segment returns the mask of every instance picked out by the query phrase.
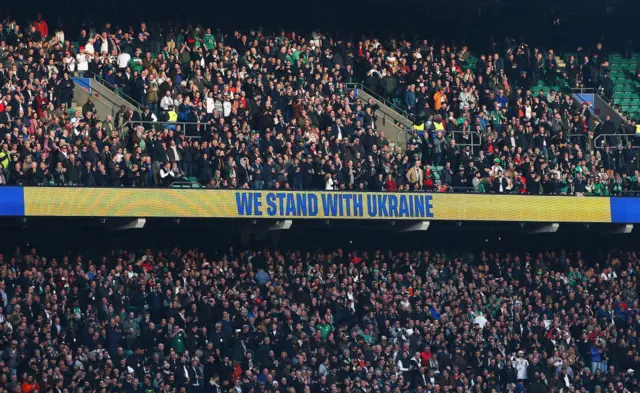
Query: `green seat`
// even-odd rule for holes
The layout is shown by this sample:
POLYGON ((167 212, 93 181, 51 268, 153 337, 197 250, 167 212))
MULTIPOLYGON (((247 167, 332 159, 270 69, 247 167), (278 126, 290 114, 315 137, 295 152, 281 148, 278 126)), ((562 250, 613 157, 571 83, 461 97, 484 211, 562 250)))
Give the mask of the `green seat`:
POLYGON ((630 105, 631 103, 631 99, 629 98, 622 98, 618 99, 614 99, 614 103, 618 105, 624 106, 626 105, 630 105))

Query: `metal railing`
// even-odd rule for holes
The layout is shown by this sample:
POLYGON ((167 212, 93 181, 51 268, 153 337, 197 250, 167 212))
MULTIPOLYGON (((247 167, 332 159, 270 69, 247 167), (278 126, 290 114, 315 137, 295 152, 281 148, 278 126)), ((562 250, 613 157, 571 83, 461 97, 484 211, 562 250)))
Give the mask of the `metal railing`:
POLYGON ((596 88, 576 87, 572 88, 571 89, 573 93, 582 94, 598 94, 598 89, 596 88))
POLYGON ((398 125, 395 125, 399 130, 396 140, 396 145, 398 146, 402 146, 406 150, 408 142, 412 135, 412 134, 411 130, 410 130, 398 125))
POLYGON ((83 75, 90 77, 105 86, 105 87, 137 109, 144 109, 143 105, 133 98, 125 93, 122 89, 115 86, 110 83, 104 79, 101 75, 91 72, 87 72, 83 75))
MULTIPOLYGON (((598 88, 573 88, 571 92, 578 93, 574 94, 579 99, 581 98, 577 95, 581 93, 589 94, 593 94, 601 100, 603 105, 607 106, 612 112, 614 114, 618 116, 623 120, 631 121, 631 116, 626 112, 622 111, 618 104, 614 104, 613 99, 606 98, 602 93, 602 88, 598 87, 598 88)), ((592 110, 592 112, 596 117, 602 121, 596 114, 595 101, 595 96, 593 105, 588 105, 592 110)), ((581 100, 579 101, 586 102, 581 100)))
POLYGON ((405 110, 390 100, 381 96, 381 95, 370 89, 361 83, 357 83, 349 82, 344 85, 349 89, 354 89, 361 90, 373 97, 375 99, 381 102, 394 111, 398 114, 412 121, 415 117, 413 114, 405 110))
POLYGON ((121 107, 120 106, 120 104, 114 101, 107 96, 103 94, 100 94, 92 90, 91 91, 91 87, 90 83, 85 82, 82 78, 74 78, 74 83, 86 88, 91 92, 90 95, 95 97, 101 100, 105 100, 115 108, 121 107))
POLYGON ((582 97, 578 94, 591 94, 598 95, 597 89, 591 88, 576 88, 572 89, 573 95, 576 99, 582 103, 587 103, 589 109, 593 116, 590 120, 589 126, 593 126, 593 119, 596 118, 602 123, 602 119, 598 115, 595 106, 594 107, 595 102, 590 103, 582 99, 582 97))
MULTIPOLYGON (((453 130, 449 131, 445 131, 447 136, 451 135, 454 140, 455 140, 458 147, 464 147, 469 146, 472 154, 474 156, 476 148, 482 148, 482 135, 476 131, 466 131, 466 132, 470 137, 470 143, 459 142, 459 139, 456 138, 456 135, 461 135, 465 133, 465 131, 460 130, 453 130)), ((408 135, 407 140, 411 138, 409 137, 415 136, 416 132, 415 130, 405 130, 406 135, 408 135)))
POLYGON ((136 128, 141 125, 145 130, 153 129, 157 131, 164 129, 174 130, 175 131, 184 133, 185 137, 193 139, 198 139, 202 137, 202 133, 205 129, 208 123, 196 122, 191 122, 177 121, 173 122, 167 121, 144 121, 128 120, 119 127, 123 130, 136 128))
POLYGON ((169 188, 190 189, 200 189, 204 188, 201 184, 197 182, 183 181, 175 181, 169 185, 169 188))
POLYGON ((454 135, 458 134, 462 135, 465 131, 451 130, 453 131, 447 131, 447 134, 452 134, 454 140, 456 140, 456 145, 464 147, 466 146, 470 146, 471 154, 474 155, 476 146, 482 148, 482 135, 476 131, 466 131, 466 132, 470 137, 470 143, 459 142, 454 135), (474 139, 477 139, 477 143, 474 142, 474 139))
POLYGON ((636 135, 623 134, 617 133, 619 134, 600 134, 594 138, 594 147, 597 149, 603 149, 607 145, 614 148, 626 146, 627 142, 632 142, 632 149, 640 149, 640 138, 637 138, 636 135), (606 144, 603 142, 607 142, 606 144))

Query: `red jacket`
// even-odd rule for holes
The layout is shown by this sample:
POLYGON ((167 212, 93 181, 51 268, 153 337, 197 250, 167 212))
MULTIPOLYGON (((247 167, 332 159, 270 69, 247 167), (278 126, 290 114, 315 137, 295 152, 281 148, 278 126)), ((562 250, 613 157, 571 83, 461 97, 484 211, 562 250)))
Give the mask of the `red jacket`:
POLYGON ((233 372, 232 373, 232 381, 234 381, 239 380, 242 374, 242 370, 240 366, 238 365, 236 365, 233 372))
POLYGON ((43 97, 39 95, 35 98, 37 111, 39 117, 43 117, 44 111, 49 101, 47 97, 43 97))
POLYGON ((33 24, 39 32, 40 32, 43 39, 48 36, 48 25, 46 21, 42 20, 38 21, 35 21, 33 24))
POLYGON ((389 180, 385 181, 384 186, 385 190, 388 191, 393 192, 397 191, 397 185, 394 179, 389 180))
POLYGON ((35 390, 39 391, 40 389, 39 385, 34 381, 32 384, 27 383, 26 381, 22 383, 21 388, 22 393, 30 393, 35 390))

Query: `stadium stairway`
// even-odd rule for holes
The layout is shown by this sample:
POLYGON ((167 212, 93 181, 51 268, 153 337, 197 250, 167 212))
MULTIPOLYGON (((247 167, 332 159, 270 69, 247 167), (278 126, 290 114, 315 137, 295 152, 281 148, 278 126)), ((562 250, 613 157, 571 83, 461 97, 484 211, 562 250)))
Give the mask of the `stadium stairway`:
POLYGON ((359 83, 349 83, 347 88, 356 90, 358 99, 364 103, 368 103, 371 99, 377 104, 379 108, 377 112, 378 116, 376 120, 375 127, 378 132, 383 132, 385 136, 389 141, 392 148, 402 150, 406 149, 406 144, 410 136, 409 131, 413 126, 413 121, 409 118, 409 114, 391 102, 387 101, 359 83))
POLYGON ((90 96, 101 119, 103 119, 110 115, 115 118, 116 113, 119 111, 121 106, 132 107, 140 113, 139 108, 139 104, 131 99, 113 90, 97 78, 73 78, 75 83, 74 94, 74 102, 73 109, 81 111, 82 106, 90 96))

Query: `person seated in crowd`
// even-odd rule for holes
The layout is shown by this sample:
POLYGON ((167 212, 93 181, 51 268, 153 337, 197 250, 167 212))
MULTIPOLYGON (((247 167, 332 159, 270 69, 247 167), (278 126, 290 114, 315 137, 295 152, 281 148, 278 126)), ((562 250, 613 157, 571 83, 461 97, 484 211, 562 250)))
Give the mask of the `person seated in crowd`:
MULTIPOLYGON (((23 180, 12 175, 15 163, 43 162, 51 174, 61 161, 64 167, 75 146, 87 146, 89 152, 100 152, 105 146, 127 176, 133 166, 120 164, 126 152, 132 155, 131 162, 141 167, 148 157, 154 158, 161 142, 180 144, 189 161, 186 179, 195 182, 205 178, 212 188, 326 189, 328 173, 333 180, 330 189, 383 191, 383 181, 390 174, 398 191, 477 192, 472 182, 480 171, 484 192, 572 195, 635 195, 640 191, 636 148, 626 145, 627 139, 610 136, 619 132, 609 118, 599 124, 587 107, 576 102, 572 97, 554 89, 547 95, 529 90, 539 80, 555 81, 563 76, 557 69, 554 50, 542 52, 525 44, 508 41, 490 53, 471 59, 472 48, 433 41, 367 37, 355 42, 317 32, 305 37, 289 31, 268 35, 256 30, 225 32, 197 26, 148 26, 144 23, 129 30, 108 23, 93 39, 82 29, 77 46, 75 41, 43 40, 41 21, 27 27, 37 33, 19 35, 0 54, 0 106, 0 150, 18 158, 3 165, 6 182, 14 185, 23 180), (74 74, 81 69, 102 75, 133 104, 117 113, 114 120, 97 111, 91 97, 78 111, 73 102, 74 74), (389 104, 416 124, 405 146, 393 146, 380 129, 379 108, 374 99, 362 100, 357 88, 347 87, 352 82, 362 82, 368 91, 383 95, 389 104), (414 168, 410 180, 406 173, 417 165, 423 173, 429 165, 438 176, 415 183, 414 168), (263 181, 265 161, 269 156, 280 167, 274 181, 263 181), (500 159, 507 188, 486 165, 500 159), (296 175, 296 159, 312 166, 304 182, 296 175), (358 176, 345 182, 342 173, 350 160, 358 176), (601 185, 595 193, 573 182, 579 172, 585 184, 601 185), (246 177, 238 178, 235 170, 248 158, 246 177), (28 92, 20 87, 31 75, 40 82, 29 84, 28 92), (211 183, 209 174, 218 170, 224 175, 211 183)), ((100 156, 90 164, 103 163, 110 178, 114 167, 100 156)), ((155 165, 153 186, 163 185, 155 165)), ((635 134, 635 125, 623 125, 625 134, 635 134)), ((65 184, 44 178, 50 184, 65 184)), ((601 43, 596 53, 602 57, 601 43)))
POLYGON ((637 252, 615 250, 602 257, 561 250, 538 253, 485 251, 478 253, 420 250, 398 252, 393 250, 304 252, 296 250, 260 249, 209 254, 194 250, 116 250, 96 260, 69 252, 60 257, 18 248, 9 256, 0 255, 0 387, 25 392, 75 389, 168 392, 273 391, 282 387, 287 391, 382 392, 403 391, 417 392, 458 391, 499 392, 549 391, 630 392, 639 389, 640 363, 638 332, 640 325, 639 287, 640 263, 637 252))

